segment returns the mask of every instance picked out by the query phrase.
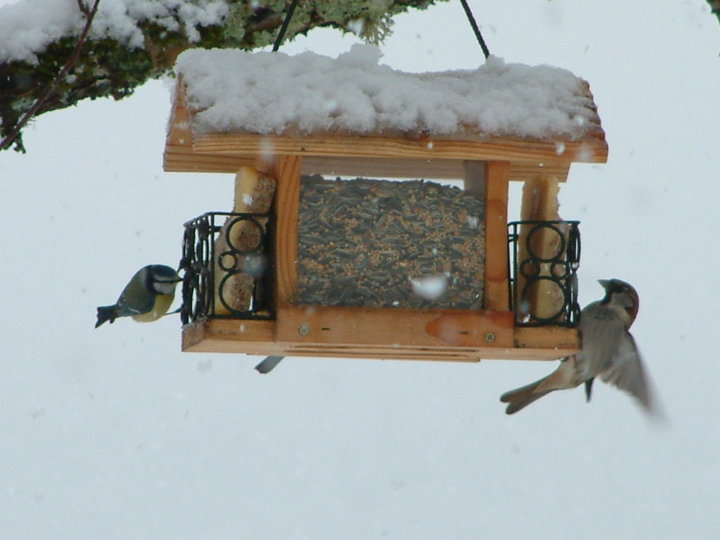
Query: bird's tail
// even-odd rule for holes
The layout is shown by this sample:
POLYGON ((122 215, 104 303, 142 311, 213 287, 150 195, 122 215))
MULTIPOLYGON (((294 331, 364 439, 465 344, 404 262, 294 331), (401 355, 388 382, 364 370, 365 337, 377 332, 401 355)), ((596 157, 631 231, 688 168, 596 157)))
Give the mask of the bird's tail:
POLYGON ((554 389, 542 390, 538 389, 547 378, 547 377, 541 379, 525 386, 509 391, 501 395, 500 401, 504 403, 508 403, 506 410, 506 414, 512 414, 517 412, 538 399, 553 391, 554 389))
POLYGON ((94 328, 96 328, 108 321, 111 323, 113 323, 117 315, 117 308, 116 304, 111 306, 101 306, 97 308, 97 321, 94 328))
POLYGON ((571 388, 577 387, 580 383, 577 375, 576 356, 571 356, 563 359, 557 369, 550 374, 528 385, 506 392, 500 397, 500 401, 508 404, 506 411, 507 414, 512 414, 520 410, 542 397, 555 390, 571 388))

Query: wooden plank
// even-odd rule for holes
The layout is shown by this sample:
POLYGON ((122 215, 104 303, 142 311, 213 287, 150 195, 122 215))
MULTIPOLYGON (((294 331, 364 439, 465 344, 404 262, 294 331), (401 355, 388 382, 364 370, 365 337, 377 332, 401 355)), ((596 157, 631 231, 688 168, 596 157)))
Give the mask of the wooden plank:
POLYGON ((395 347, 487 347, 512 347, 513 341, 512 313, 489 313, 480 311, 380 308, 310 306, 279 307, 277 311, 276 340, 288 343, 304 343, 338 345, 363 345, 395 347))
POLYGON ((485 227, 485 245, 486 249, 485 262, 484 305, 485 309, 499 311, 509 311, 509 291, 507 229, 507 213, 510 163, 500 161, 491 161, 486 164, 485 180, 486 192, 485 227))
POLYGON ((363 359, 376 360, 445 361, 456 362, 479 362, 481 358, 476 350, 463 351, 458 349, 425 348, 381 347, 346 346, 325 346, 317 344, 313 345, 301 345, 287 346, 286 355, 291 356, 306 356, 332 358, 363 359))
POLYGON ((200 155, 193 153, 191 147, 187 150, 185 147, 174 145, 167 145, 165 149, 163 165, 163 169, 167 172, 187 172, 196 173, 200 172, 219 173, 233 173, 243 166, 252 166, 255 162, 254 158, 228 155, 218 155, 206 154, 200 155))
POLYGON ((494 138, 471 136, 455 139, 424 136, 415 138, 411 137, 357 136, 343 134, 309 135, 296 136, 227 133, 223 134, 193 134, 193 149, 196 153, 253 155, 269 151, 285 155, 400 158, 443 159, 453 159, 555 162, 582 162, 603 163, 607 161, 607 146, 603 134, 576 141, 543 141, 504 137, 494 138), (557 151, 557 143, 564 144, 564 151, 560 156, 557 151))
POLYGON ((185 106, 184 86, 180 78, 176 87, 174 101, 174 105, 171 111, 171 116, 166 141, 166 146, 164 154, 164 169, 168 170, 169 163, 173 161, 173 156, 179 154, 186 154, 192 152, 192 137, 189 114, 185 106))
POLYGON ((425 329, 427 333, 454 347, 503 347, 511 345, 511 338, 513 334, 514 316, 511 312, 485 311, 458 311, 444 312, 426 324, 425 329))
MULTIPOLYGON (((182 350, 188 352, 223 353, 237 353, 265 355, 315 356, 345 358, 426 360, 476 362, 483 359, 520 360, 553 360, 576 353, 579 349, 579 338, 576 330, 565 328, 515 328, 510 346, 486 346, 480 329, 475 336, 467 337, 460 332, 476 323, 471 317, 463 322, 461 313, 457 313, 460 322, 459 331, 450 331, 445 339, 456 344, 450 345, 439 339, 432 342, 436 345, 411 345, 398 342, 390 344, 375 344, 310 343, 300 341, 301 337, 294 327, 290 333, 292 341, 275 342, 275 321, 247 321, 228 319, 210 319, 186 325, 183 329, 182 350)), ((452 328, 451 323, 445 322, 436 326, 452 328)), ((371 335, 366 341, 372 341, 371 335)), ((438 320, 430 318, 430 322, 438 320)))
POLYGON ((180 77, 176 86, 174 100, 174 105, 171 111, 171 115, 167 137, 167 145, 186 147, 191 147, 192 139, 190 116, 186 107, 185 98, 185 87, 182 81, 182 77, 180 77))
POLYGON ((342 348, 338 346, 324 348, 318 345, 314 346, 288 346, 285 353, 286 356, 300 356, 376 360, 442 361, 447 362, 471 362, 476 363, 484 360, 527 361, 553 361, 572 354, 572 350, 557 350, 525 349, 521 351, 517 349, 495 348, 474 349, 465 353, 454 349, 437 349, 403 348, 388 349, 365 348, 357 346, 342 348))
POLYGON ((483 360, 502 360, 547 361, 560 359, 578 352, 579 337, 576 330, 564 328, 523 328, 516 339, 516 347, 432 347, 395 345, 391 346, 371 345, 313 344, 305 343, 285 344, 287 355, 347 358, 389 359, 455 361, 476 362, 483 360))
POLYGON ((519 327, 515 329, 514 338, 514 346, 520 349, 555 349, 563 351, 563 356, 576 353, 580 350, 581 343, 578 330, 573 328, 557 327, 519 327))
POLYGON ((294 303, 297 296, 297 252, 300 188, 300 172, 303 159, 299 156, 279 156, 274 164, 277 187, 275 207, 276 217, 275 260, 276 284, 275 298, 276 306, 288 305, 294 303))
MULTIPOLYGON (((436 159, 431 160, 423 159, 337 157, 305 157, 302 163, 302 174, 319 174, 333 177, 338 176, 380 178, 462 179, 464 172, 464 160, 436 159)), ((219 155, 194 153, 190 146, 166 145, 164 160, 164 170, 168 172, 194 172, 233 173, 243 166, 256 166, 256 156, 219 155)), ((549 174, 556 177, 561 181, 565 181, 568 175, 570 164, 561 162, 512 162, 510 176, 510 181, 526 181, 536 177, 540 174, 549 174)))
POLYGON ((208 319, 195 322, 184 326, 182 336, 182 350, 188 352, 235 353, 258 354, 281 354, 284 349, 280 344, 274 342, 274 321, 226 319, 208 319))

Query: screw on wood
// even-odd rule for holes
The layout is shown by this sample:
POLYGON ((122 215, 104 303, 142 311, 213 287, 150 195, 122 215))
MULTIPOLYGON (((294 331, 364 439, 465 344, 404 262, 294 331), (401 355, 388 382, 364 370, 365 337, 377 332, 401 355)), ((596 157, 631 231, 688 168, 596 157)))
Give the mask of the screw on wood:
POLYGON ((487 332, 484 337, 485 341, 491 343, 495 341, 496 337, 496 335, 492 332, 487 332))
POLYGON ((303 324, 298 328, 298 332, 300 336, 306 336, 310 333, 310 329, 308 325, 307 324, 303 324))

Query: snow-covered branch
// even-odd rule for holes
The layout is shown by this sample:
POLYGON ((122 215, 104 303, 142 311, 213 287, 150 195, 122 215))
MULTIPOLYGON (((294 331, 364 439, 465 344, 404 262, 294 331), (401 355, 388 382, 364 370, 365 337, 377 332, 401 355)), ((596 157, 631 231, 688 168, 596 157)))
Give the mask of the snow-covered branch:
MULTIPOLYGON (((256 49, 272 43, 284 18, 287 0, 102 0, 82 50, 65 74, 59 75, 73 56, 86 20, 84 12, 92 6, 85 0, 26 0, 0 8, 0 141, 12 136, 14 149, 24 151, 20 123, 35 106, 31 116, 69 107, 86 98, 111 97, 118 99, 128 96, 145 81, 168 73, 179 53, 191 47, 256 49), (43 98, 50 86, 53 91, 43 98)), ((369 41, 379 42, 389 31, 392 16, 411 7, 423 8, 439 0, 348 0, 340 2, 300 2, 288 29, 286 41, 317 27, 328 26, 359 34, 369 41)))

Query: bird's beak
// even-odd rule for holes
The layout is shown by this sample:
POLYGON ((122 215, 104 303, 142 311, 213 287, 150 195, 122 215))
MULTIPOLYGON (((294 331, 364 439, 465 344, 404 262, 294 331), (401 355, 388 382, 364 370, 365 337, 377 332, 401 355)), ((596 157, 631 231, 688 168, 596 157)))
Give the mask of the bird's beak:
POLYGON ((610 281, 608 280, 602 279, 598 280, 598 281, 605 290, 607 290, 610 284, 610 281))

